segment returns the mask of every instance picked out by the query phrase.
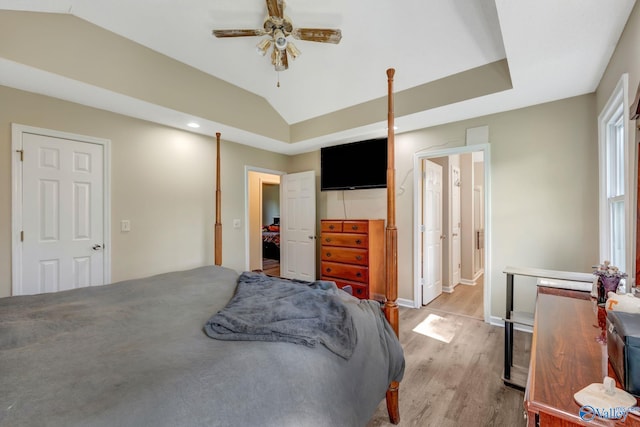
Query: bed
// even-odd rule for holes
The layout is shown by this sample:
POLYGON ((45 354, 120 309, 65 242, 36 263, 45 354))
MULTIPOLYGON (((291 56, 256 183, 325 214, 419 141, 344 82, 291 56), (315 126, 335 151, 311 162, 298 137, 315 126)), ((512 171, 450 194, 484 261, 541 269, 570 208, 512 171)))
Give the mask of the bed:
POLYGON ((280 260, 280 236, 279 225, 272 224, 268 226, 263 227, 262 233, 262 237, 263 247, 262 254, 263 258, 266 258, 280 260))
POLYGON ((328 282, 296 282, 248 272, 239 273, 222 266, 220 167, 220 133, 217 133, 216 217, 214 232, 214 265, 106 285, 47 294, 0 298, 0 426, 249 426, 364 426, 385 396, 391 423, 399 423, 398 390, 404 371, 404 356, 398 339, 397 264, 393 154, 393 114, 392 87, 393 69, 388 69, 389 127, 388 213, 386 233, 386 291, 382 301, 358 300, 328 282), (278 323, 280 307, 268 301, 284 290, 296 298, 292 311, 310 299, 324 298, 340 312, 315 326, 304 315, 265 333, 260 322, 278 323), (255 319, 257 313, 269 316, 245 328, 245 315, 255 319), (248 309, 241 295, 251 295, 255 304, 248 309), (292 327, 293 323, 307 326, 303 333, 292 327), (339 328, 325 330, 327 323, 339 328))
POLYGON ((221 266, 206 266, 187 271, 175 272, 103 286, 54 293, 0 299, 0 422, 2 426, 297 426, 364 426, 387 391, 388 383, 401 376, 404 362, 393 331, 376 311, 336 288, 335 293, 344 294, 357 336, 357 344, 348 360, 322 345, 310 347, 289 342, 231 341, 212 339, 203 330, 208 319, 224 308, 235 292, 239 273, 221 266))

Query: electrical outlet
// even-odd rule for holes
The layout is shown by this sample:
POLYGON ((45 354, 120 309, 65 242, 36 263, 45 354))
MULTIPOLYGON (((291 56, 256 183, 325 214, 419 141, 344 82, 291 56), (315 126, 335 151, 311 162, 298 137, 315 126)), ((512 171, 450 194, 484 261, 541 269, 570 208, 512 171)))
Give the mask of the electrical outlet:
POLYGON ((121 220, 121 232, 129 232, 131 231, 130 220, 121 220))

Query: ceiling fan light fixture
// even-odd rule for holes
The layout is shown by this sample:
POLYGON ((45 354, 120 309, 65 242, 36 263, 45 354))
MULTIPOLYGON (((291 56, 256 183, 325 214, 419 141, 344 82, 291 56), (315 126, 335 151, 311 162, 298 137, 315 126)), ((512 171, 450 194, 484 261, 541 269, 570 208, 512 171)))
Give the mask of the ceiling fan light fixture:
POLYGON ((288 42, 286 48, 286 50, 291 57, 295 60, 301 53, 301 52, 292 42, 288 42))
POLYGON ((286 49, 288 43, 283 31, 280 29, 276 29, 273 34, 273 36, 275 43, 275 47, 280 50, 282 50, 286 49))
POLYGON ((265 56, 268 50, 272 43, 273 42, 269 39, 264 39, 258 43, 256 47, 257 53, 261 55, 261 56, 265 56))
POLYGON ((272 63, 274 66, 276 71, 284 71, 287 69, 286 68, 283 61, 283 56, 282 52, 278 49, 274 47, 272 55, 272 63))

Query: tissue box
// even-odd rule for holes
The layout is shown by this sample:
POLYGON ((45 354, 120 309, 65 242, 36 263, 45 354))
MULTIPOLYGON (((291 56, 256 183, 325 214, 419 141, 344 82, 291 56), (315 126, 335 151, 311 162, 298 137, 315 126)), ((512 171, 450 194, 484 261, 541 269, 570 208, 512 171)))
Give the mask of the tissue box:
POLYGON ((636 396, 640 396, 640 314, 612 311, 607 311, 607 348, 609 360, 624 389, 628 392, 636 396))

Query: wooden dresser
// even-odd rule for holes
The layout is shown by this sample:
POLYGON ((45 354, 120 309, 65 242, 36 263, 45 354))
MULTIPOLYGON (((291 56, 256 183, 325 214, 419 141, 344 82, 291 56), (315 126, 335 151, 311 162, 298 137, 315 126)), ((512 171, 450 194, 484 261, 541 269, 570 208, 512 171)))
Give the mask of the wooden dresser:
POLYGON ((593 299, 563 296, 545 293, 551 290, 540 287, 538 291, 528 380, 524 398, 524 405, 529 427, 544 426, 640 426, 640 418, 635 415, 629 414, 624 422, 597 418, 585 421, 580 415, 581 406, 573 399, 576 392, 593 383, 601 383, 606 374, 616 380, 617 387, 622 387, 608 360, 606 342, 606 313, 602 307, 598 307, 593 299))
POLYGON ((384 295, 385 262, 384 253, 384 219, 341 220, 327 219, 321 221, 321 279, 335 281, 340 288, 348 285, 352 287, 354 296, 363 299, 382 299, 384 295))

